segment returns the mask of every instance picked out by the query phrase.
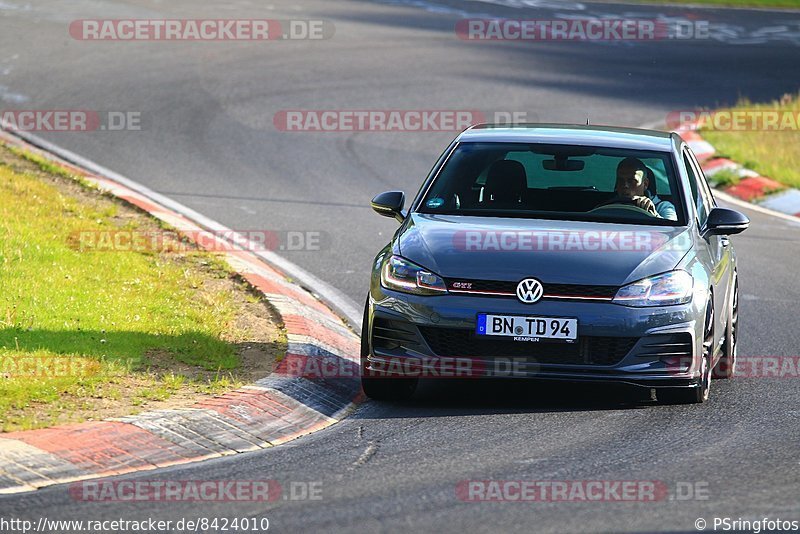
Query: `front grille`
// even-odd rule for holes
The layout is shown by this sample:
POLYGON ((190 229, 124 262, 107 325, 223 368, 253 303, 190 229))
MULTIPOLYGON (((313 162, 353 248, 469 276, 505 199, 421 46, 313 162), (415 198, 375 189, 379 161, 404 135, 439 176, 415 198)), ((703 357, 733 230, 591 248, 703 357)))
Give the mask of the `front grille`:
POLYGON ((619 288, 615 286, 581 285, 564 284, 544 284, 544 298, 547 298, 549 295, 570 296, 586 298, 597 298, 610 299, 615 296, 619 288))
MULTIPOLYGON (((610 299, 616 296, 619 286, 569 284, 559 284, 543 283, 544 291, 543 298, 565 297, 584 298, 610 299)), ((501 293, 506 296, 516 297, 516 289, 518 282, 483 280, 455 279, 447 279, 446 283, 449 290, 473 292, 501 293)))
POLYGON ((486 338, 477 335, 470 329, 427 327, 419 327, 424 338, 435 354, 444 357, 468 357, 492 359, 497 358, 528 358, 539 363, 564 364, 614 365, 620 362, 637 342, 639 338, 627 337, 614 337, 582 336, 574 343, 552 342, 516 342, 510 339, 486 338))

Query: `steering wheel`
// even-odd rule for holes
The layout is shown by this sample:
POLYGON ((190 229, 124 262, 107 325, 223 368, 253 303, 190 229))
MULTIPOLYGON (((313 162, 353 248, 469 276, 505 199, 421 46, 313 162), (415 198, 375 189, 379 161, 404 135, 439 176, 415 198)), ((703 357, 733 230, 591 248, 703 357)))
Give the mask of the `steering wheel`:
POLYGON ((650 217, 657 217, 652 213, 634 204, 633 199, 626 199, 617 197, 612 199, 609 203, 602 205, 590 210, 590 212, 606 211, 617 210, 625 212, 632 212, 640 214, 644 214, 650 217))

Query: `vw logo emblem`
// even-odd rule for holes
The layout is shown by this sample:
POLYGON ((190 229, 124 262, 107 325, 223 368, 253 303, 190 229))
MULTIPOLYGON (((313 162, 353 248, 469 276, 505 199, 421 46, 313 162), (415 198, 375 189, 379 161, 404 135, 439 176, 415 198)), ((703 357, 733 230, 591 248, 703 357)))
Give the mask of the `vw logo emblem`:
POLYGON ((540 300, 543 295, 543 285, 537 280, 533 278, 528 278, 519 282, 516 289, 516 294, 519 300, 524 303, 531 304, 540 300))

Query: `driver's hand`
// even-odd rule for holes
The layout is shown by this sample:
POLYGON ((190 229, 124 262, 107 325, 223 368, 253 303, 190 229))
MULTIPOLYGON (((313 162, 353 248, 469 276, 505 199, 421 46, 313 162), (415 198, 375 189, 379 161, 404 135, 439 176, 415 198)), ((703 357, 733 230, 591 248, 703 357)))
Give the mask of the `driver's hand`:
POLYGON ((645 196, 636 196, 632 198, 633 205, 634 205, 650 213, 654 216, 658 216, 658 214, 654 204, 651 199, 645 196))

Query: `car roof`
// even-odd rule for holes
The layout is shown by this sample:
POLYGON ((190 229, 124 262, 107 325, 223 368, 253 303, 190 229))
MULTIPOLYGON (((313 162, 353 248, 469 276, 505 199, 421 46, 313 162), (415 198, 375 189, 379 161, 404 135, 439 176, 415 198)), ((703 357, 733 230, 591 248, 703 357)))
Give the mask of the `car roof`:
POLYGON ((558 124, 520 124, 512 126, 496 124, 480 124, 465 130, 458 138, 458 142, 488 142, 561 144, 565 145, 596 146, 607 148, 616 148, 659 151, 671 151, 674 144, 671 133, 661 131, 631 128, 558 124))

